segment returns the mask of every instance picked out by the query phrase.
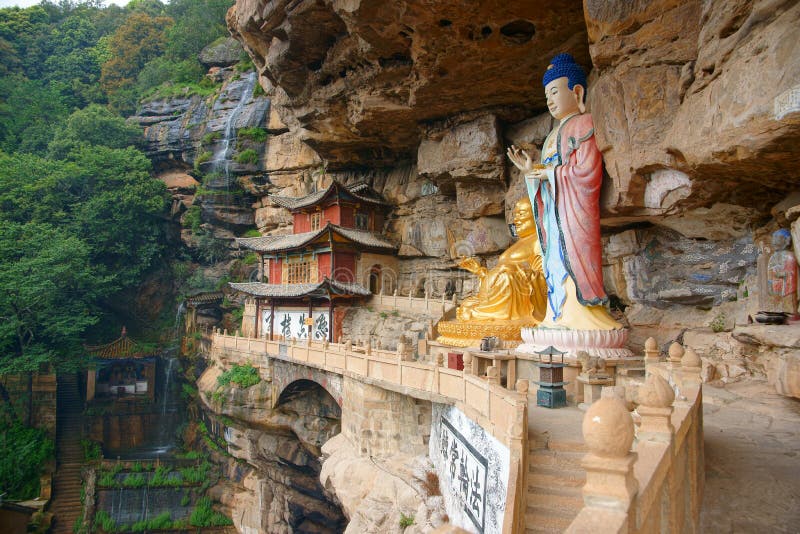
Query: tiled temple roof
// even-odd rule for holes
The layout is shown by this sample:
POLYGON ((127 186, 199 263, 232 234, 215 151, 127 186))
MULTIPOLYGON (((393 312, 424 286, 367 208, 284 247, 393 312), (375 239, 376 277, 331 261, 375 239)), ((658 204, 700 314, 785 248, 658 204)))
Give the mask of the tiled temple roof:
POLYGON ((390 250, 394 251, 397 247, 379 235, 368 231, 342 227, 329 223, 319 230, 297 234, 248 238, 236 238, 237 243, 246 248, 259 252, 278 252, 302 247, 330 230, 349 240, 366 247, 390 250))
POLYGON ((345 191, 359 201, 378 205, 389 206, 390 204, 384 201, 380 194, 364 182, 360 182, 347 186, 333 179, 331 184, 323 190, 312 193, 303 197, 290 197, 275 195, 270 195, 269 198, 274 203, 290 210, 295 210, 317 204, 335 189, 345 191))
POLYGON ((359 284, 342 282, 325 278, 321 283, 292 284, 270 284, 259 282, 229 283, 230 287, 238 291, 259 297, 282 298, 293 298, 311 295, 330 294, 361 296, 371 296, 371 292, 359 284))
POLYGON ((195 306, 203 304, 221 303, 224 297, 224 293, 220 292, 206 292, 186 297, 185 301, 187 306, 195 306))
POLYGON ((85 347, 89 355, 96 358, 105 359, 134 359, 152 357, 157 355, 160 351, 156 348, 142 345, 127 336, 125 328, 123 326, 121 337, 116 340, 106 344, 85 347))

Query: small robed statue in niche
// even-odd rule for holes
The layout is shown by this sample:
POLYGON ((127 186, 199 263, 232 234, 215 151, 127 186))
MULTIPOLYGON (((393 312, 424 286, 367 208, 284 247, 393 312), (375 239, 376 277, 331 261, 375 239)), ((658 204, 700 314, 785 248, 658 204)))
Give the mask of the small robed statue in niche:
POLYGON ((769 260, 767 271, 767 282, 769 309, 766 311, 777 312, 785 312, 796 317, 798 304, 797 293, 798 265, 795 255, 790 249, 791 241, 791 233, 785 229, 779 229, 772 234, 772 243, 774 251, 769 260))

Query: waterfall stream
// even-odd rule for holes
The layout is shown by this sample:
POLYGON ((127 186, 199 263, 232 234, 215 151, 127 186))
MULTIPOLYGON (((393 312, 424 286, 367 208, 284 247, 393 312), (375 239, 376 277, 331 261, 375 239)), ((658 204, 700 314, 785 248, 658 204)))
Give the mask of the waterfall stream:
POLYGON ((220 172, 224 175, 227 185, 230 182, 231 142, 236 140, 236 123, 244 107, 251 102, 257 78, 256 72, 252 72, 248 75, 246 85, 243 87, 241 96, 235 107, 229 114, 226 121, 224 131, 224 137, 217 145, 214 151, 211 161, 211 168, 212 172, 220 172))

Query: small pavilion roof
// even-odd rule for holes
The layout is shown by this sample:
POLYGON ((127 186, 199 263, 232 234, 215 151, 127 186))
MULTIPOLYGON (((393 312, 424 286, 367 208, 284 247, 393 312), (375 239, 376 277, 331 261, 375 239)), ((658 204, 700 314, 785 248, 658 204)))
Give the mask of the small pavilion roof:
POLYGON ((85 347, 90 356, 102 359, 135 359, 152 357, 158 354, 158 349, 140 344, 128 336, 124 326, 120 337, 114 341, 101 345, 87 346, 85 347))
POLYGON ((217 291, 218 292, 206 292, 200 293, 186 297, 185 301, 187 306, 195 306, 205 304, 213 304, 222 302, 225 293, 217 291))
POLYGON ((321 283, 289 284, 271 284, 260 282, 229 283, 230 288, 253 296, 275 298, 296 298, 308 296, 326 296, 334 294, 345 296, 367 296, 371 295, 370 291, 359 284, 343 282, 326 278, 321 283))
POLYGON ((368 231, 342 227, 329 223, 324 227, 318 230, 296 234, 247 238, 236 238, 237 243, 246 248, 259 252, 279 252, 302 247, 328 232, 333 232, 348 240, 368 248, 379 249, 394 251, 397 247, 379 235, 368 231))
POLYGON ((347 195, 352 196, 354 200, 384 206, 390 206, 377 191, 364 182, 360 182, 347 186, 336 180, 332 180, 331 184, 327 188, 310 194, 303 197, 291 197, 275 195, 268 196, 272 202, 291 211, 318 204, 331 194, 347 195))

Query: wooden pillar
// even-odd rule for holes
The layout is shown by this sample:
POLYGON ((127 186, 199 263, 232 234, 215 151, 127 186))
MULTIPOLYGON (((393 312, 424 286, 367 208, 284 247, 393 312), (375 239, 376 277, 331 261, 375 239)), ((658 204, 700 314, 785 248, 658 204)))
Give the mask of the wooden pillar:
POLYGON ((97 370, 93 368, 87 369, 86 395, 86 402, 92 401, 95 396, 96 382, 96 376, 97 370))
POLYGON ((274 332, 275 306, 274 299, 270 299, 271 309, 270 324, 269 339, 270 341, 274 340, 274 332))
POLYGON ((333 343, 334 319, 334 310, 333 301, 329 293, 328 297, 329 301, 329 328, 328 341, 333 343))
MULTIPOLYGON (((309 297, 308 302, 308 318, 312 320, 313 306, 313 302, 312 297, 309 297)), ((313 322, 308 328, 308 341, 312 341, 313 326, 313 322)))

